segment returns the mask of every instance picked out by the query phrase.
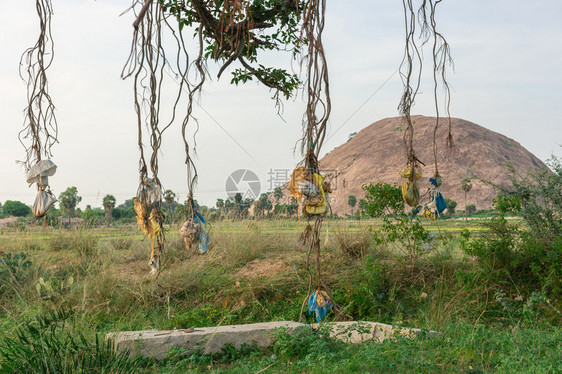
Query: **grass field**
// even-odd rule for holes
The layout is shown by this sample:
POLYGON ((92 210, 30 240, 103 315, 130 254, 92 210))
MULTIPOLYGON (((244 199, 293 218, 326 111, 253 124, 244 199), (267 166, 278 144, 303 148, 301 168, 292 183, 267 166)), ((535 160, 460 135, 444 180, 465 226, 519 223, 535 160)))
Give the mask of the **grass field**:
MULTIPOLYGON (((477 236, 486 230, 479 220, 463 221, 443 220, 436 224, 426 223, 428 230, 451 235, 444 244, 435 245, 412 266, 398 247, 389 244, 376 246, 372 240, 372 230, 380 226, 380 222, 371 220, 357 221, 327 221, 322 228, 322 268, 337 303, 355 320, 368 320, 441 331, 443 335, 434 339, 400 339, 380 345, 344 346, 321 334, 305 333, 299 338, 282 337, 274 347, 263 350, 229 351, 214 357, 198 355, 189 357, 173 354, 164 362, 139 362, 137 370, 152 372, 216 371, 223 372, 256 372, 268 366, 267 372, 497 372, 560 372, 561 334, 557 304, 541 302, 532 317, 513 312, 532 304, 530 294, 497 296, 498 288, 479 272, 478 262, 460 252, 458 234, 465 228, 477 236), (348 257, 350 247, 361 249, 362 257, 348 257)), ((181 328, 280 320, 299 320, 302 301, 307 297, 306 249, 298 240, 306 222, 293 220, 212 222, 210 252, 204 255, 186 250, 178 234, 179 227, 169 227, 164 268, 158 277, 149 274, 150 242, 133 226, 71 230, 31 227, 21 230, 3 228, 0 232, 0 257, 22 253, 28 257, 3 261, 9 272, 0 273, 0 322, 2 338, 11 338, 31 320, 55 310, 70 311, 77 329, 91 341, 95 335, 110 331, 181 328)), ((306 312, 304 320, 313 322, 306 312)))

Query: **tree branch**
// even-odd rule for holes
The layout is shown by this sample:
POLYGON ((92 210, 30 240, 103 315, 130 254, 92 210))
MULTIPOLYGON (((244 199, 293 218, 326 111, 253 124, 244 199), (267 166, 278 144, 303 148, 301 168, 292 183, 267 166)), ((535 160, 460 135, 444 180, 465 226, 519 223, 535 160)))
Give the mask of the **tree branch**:
POLYGON ((284 88, 264 79, 259 72, 250 65, 240 56, 238 59, 244 67, 252 73, 260 82, 266 86, 277 90, 282 92, 287 95, 290 93, 284 88))
POLYGON ((137 30, 138 30, 140 24, 145 15, 153 0, 146 0, 137 17, 133 24, 134 29, 137 30))
POLYGON ((219 34, 219 24, 218 20, 213 17, 201 0, 190 0, 192 5, 196 11, 202 24, 210 31, 214 31, 215 33, 219 34))

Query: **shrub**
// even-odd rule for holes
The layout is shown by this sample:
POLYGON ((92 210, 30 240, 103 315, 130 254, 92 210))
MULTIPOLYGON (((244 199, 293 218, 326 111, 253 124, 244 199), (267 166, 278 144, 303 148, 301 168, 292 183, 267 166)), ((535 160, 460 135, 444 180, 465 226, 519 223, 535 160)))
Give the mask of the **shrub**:
POLYGON ((516 288, 530 294, 539 290, 548 297, 558 296, 562 295, 562 167, 560 159, 552 158, 548 163, 552 170, 543 169, 522 177, 511 167, 509 177, 511 185, 507 187, 496 186, 500 192, 493 205, 499 215, 491 219, 486 225, 490 230, 482 237, 472 241, 468 240, 469 235, 466 231, 460 247, 467 253, 477 257, 483 268, 484 273, 494 281, 508 288, 514 283, 516 288), (516 224, 510 223, 504 218, 507 213, 514 213, 524 218, 526 229, 519 228, 516 224))
POLYGON ((372 217, 379 217, 383 219, 383 224, 380 230, 374 232, 374 239, 376 244, 393 243, 397 242, 400 246, 408 255, 412 264, 415 264, 418 254, 423 252, 422 244, 428 241, 429 237, 429 233, 424 228, 417 219, 413 219, 404 210, 404 202, 402 196, 401 189, 395 185, 394 186, 380 182, 375 185, 371 184, 363 188, 366 192, 364 205, 366 214, 372 217))
POLYGON ((129 360, 129 351, 116 352, 113 342, 96 336, 94 340, 89 340, 79 330, 69 312, 63 310, 50 313, 27 322, 17 329, 14 337, 0 337, 0 371, 4 373, 127 373, 139 372, 139 360, 129 360))
POLYGON ((7 200, 2 207, 2 214, 6 216, 24 217, 31 214, 31 208, 23 203, 19 201, 15 201, 7 200))
POLYGON ((558 237, 562 236, 562 159, 553 156, 547 163, 550 169, 541 169, 524 177, 518 175, 513 167, 509 168, 509 178, 512 185, 506 188, 500 188, 500 192, 498 208, 504 212, 512 211, 523 217, 531 232, 535 235, 551 241, 558 237))
POLYGON ((23 252, 18 254, 8 254, 4 257, 0 258, 0 296, 8 292, 16 292, 17 294, 21 294, 21 290, 24 282, 30 278, 32 262, 27 259, 27 255, 23 252))
POLYGON ((446 211, 447 215, 452 216, 455 212, 455 210, 457 206, 457 202, 453 200, 447 198, 445 199, 446 205, 446 211))

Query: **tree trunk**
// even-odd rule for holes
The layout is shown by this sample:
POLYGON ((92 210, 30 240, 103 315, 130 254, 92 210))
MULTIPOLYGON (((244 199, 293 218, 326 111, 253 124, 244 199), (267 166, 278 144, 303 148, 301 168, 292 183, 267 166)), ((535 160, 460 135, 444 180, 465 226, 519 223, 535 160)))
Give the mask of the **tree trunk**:
POLYGON ((465 213, 465 223, 468 223, 467 216, 467 191, 465 191, 465 211, 464 209, 465 213))

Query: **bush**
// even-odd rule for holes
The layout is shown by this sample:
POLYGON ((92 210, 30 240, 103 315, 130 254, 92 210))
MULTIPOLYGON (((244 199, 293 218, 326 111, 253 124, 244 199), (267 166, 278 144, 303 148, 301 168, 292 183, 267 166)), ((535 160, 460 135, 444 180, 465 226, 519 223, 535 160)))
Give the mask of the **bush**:
POLYGON ((0 296, 9 292, 13 292, 20 294, 23 287, 23 283, 32 277, 30 277, 32 263, 27 259, 27 255, 23 252, 18 254, 8 254, 4 257, 0 258, 0 296))
POLYGON ((457 206, 457 202, 453 200, 447 198, 445 199, 446 205, 446 212, 448 216, 452 216, 455 212, 455 210, 457 206))
POLYGON ((562 160, 553 156, 547 163, 550 169, 542 169, 523 177, 517 174, 513 167, 509 168, 511 185, 507 188, 501 188, 497 206, 499 210, 505 213, 510 211, 522 216, 531 231, 535 235, 551 241, 558 237, 562 236, 562 160))
POLYGON ((468 230, 465 229, 462 234, 461 249, 466 253, 479 259, 483 272, 491 274, 496 274, 501 278, 508 276, 519 268, 518 264, 517 249, 517 241, 519 229, 517 225, 509 223, 503 216, 493 218, 488 222, 483 223, 489 229, 480 239, 469 242, 468 240, 470 236, 468 230))
POLYGON ((562 293, 562 166, 559 159, 553 158, 549 161, 550 170, 543 169, 521 178, 511 167, 509 178, 512 184, 507 187, 497 187, 500 192, 493 205, 499 216, 492 218, 486 225, 490 230, 482 237, 472 241, 468 241, 469 235, 466 231, 460 247, 467 253, 477 257, 485 274, 491 279, 504 287, 516 287, 517 293, 521 291, 529 295, 539 291, 548 297, 556 297, 558 301, 562 293), (515 213, 524 219, 527 228, 523 229, 505 219, 506 213, 515 213))
POLYGON ((2 214, 5 216, 9 216, 24 217, 31 214, 31 208, 23 203, 19 201, 15 201, 7 200, 2 207, 2 214))
POLYGON ((387 243, 398 243, 401 249, 405 251, 408 255, 412 264, 415 264, 419 253, 423 253, 423 243, 427 242, 429 238, 429 233, 421 224, 418 219, 415 219, 404 211, 405 207, 400 187, 387 184, 387 183, 380 182, 375 185, 371 184, 363 188, 366 192, 364 206, 366 215, 382 218, 383 224, 380 230, 374 232, 374 237, 375 243, 379 245, 387 243))
POLYGON ((329 337, 329 330, 323 325, 319 330, 314 330, 308 327, 302 327, 289 334, 285 329, 279 329, 275 337, 276 339, 273 345, 273 350, 274 354, 283 359, 293 359, 301 357, 305 357, 310 355, 315 356, 324 352, 334 351, 336 347, 342 347, 343 344, 334 340, 329 337))
POLYGON ((0 373, 134 373, 140 370, 139 360, 129 360, 129 351, 116 352, 113 342, 96 336, 93 341, 88 339, 79 330, 69 312, 63 311, 52 312, 47 315, 38 317, 32 321, 27 322, 21 327, 17 329, 14 337, 1 337, 0 342, 0 373))

